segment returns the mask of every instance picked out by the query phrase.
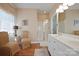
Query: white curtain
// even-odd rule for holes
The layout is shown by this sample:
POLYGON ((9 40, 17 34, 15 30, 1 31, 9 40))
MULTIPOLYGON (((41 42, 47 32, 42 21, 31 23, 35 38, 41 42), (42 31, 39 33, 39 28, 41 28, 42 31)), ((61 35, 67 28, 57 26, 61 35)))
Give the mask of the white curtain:
POLYGON ((14 16, 13 15, 6 12, 2 10, 0 10, 0 31, 4 31, 9 33, 9 35, 13 35, 14 31, 13 27, 14 25, 14 16))

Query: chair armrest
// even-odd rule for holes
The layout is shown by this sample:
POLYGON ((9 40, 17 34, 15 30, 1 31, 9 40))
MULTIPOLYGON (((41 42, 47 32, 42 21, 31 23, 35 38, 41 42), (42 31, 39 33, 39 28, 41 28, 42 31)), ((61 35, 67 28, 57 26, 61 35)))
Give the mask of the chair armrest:
POLYGON ((3 46, 6 47, 10 48, 11 52, 12 56, 13 55, 20 50, 20 48, 17 42, 10 42, 5 45, 3 46))

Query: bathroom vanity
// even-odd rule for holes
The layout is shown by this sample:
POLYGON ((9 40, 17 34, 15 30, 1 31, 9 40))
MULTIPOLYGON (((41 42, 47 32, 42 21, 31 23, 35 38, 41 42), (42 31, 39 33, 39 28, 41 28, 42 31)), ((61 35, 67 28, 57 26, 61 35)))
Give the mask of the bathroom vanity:
POLYGON ((60 34, 49 34, 48 37, 48 49, 52 57, 53 56, 79 56, 79 37, 74 35, 66 34, 62 34, 64 33, 60 34))

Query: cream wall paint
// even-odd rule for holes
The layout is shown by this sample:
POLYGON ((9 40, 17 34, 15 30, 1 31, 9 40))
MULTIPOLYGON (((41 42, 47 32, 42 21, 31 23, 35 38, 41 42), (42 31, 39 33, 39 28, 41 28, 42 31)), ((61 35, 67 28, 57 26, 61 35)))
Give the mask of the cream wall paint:
POLYGON ((66 10, 65 13, 65 17, 64 24, 65 30, 64 28, 65 33, 74 33, 72 32, 78 30, 79 32, 79 27, 75 27, 74 24, 74 19, 78 19, 79 21, 79 10, 66 10))
POLYGON ((18 35, 21 35, 22 33, 22 31, 29 31, 29 32, 31 39, 32 40, 36 40, 37 38, 37 23, 38 25, 37 18, 37 10, 35 9, 27 9, 23 8, 25 9, 18 9, 17 12, 17 18, 16 23, 19 27, 18 31, 18 35), (28 21, 28 25, 24 26, 22 24, 22 20, 27 20, 28 21))

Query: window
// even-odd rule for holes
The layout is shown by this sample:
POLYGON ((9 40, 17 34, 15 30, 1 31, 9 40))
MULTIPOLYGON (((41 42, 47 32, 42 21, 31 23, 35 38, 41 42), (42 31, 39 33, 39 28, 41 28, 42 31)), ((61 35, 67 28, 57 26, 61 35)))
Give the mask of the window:
POLYGON ((13 34, 14 32, 13 25, 14 27, 14 16, 2 10, 0 10, 0 31, 5 31, 9 33, 9 34, 13 34))

